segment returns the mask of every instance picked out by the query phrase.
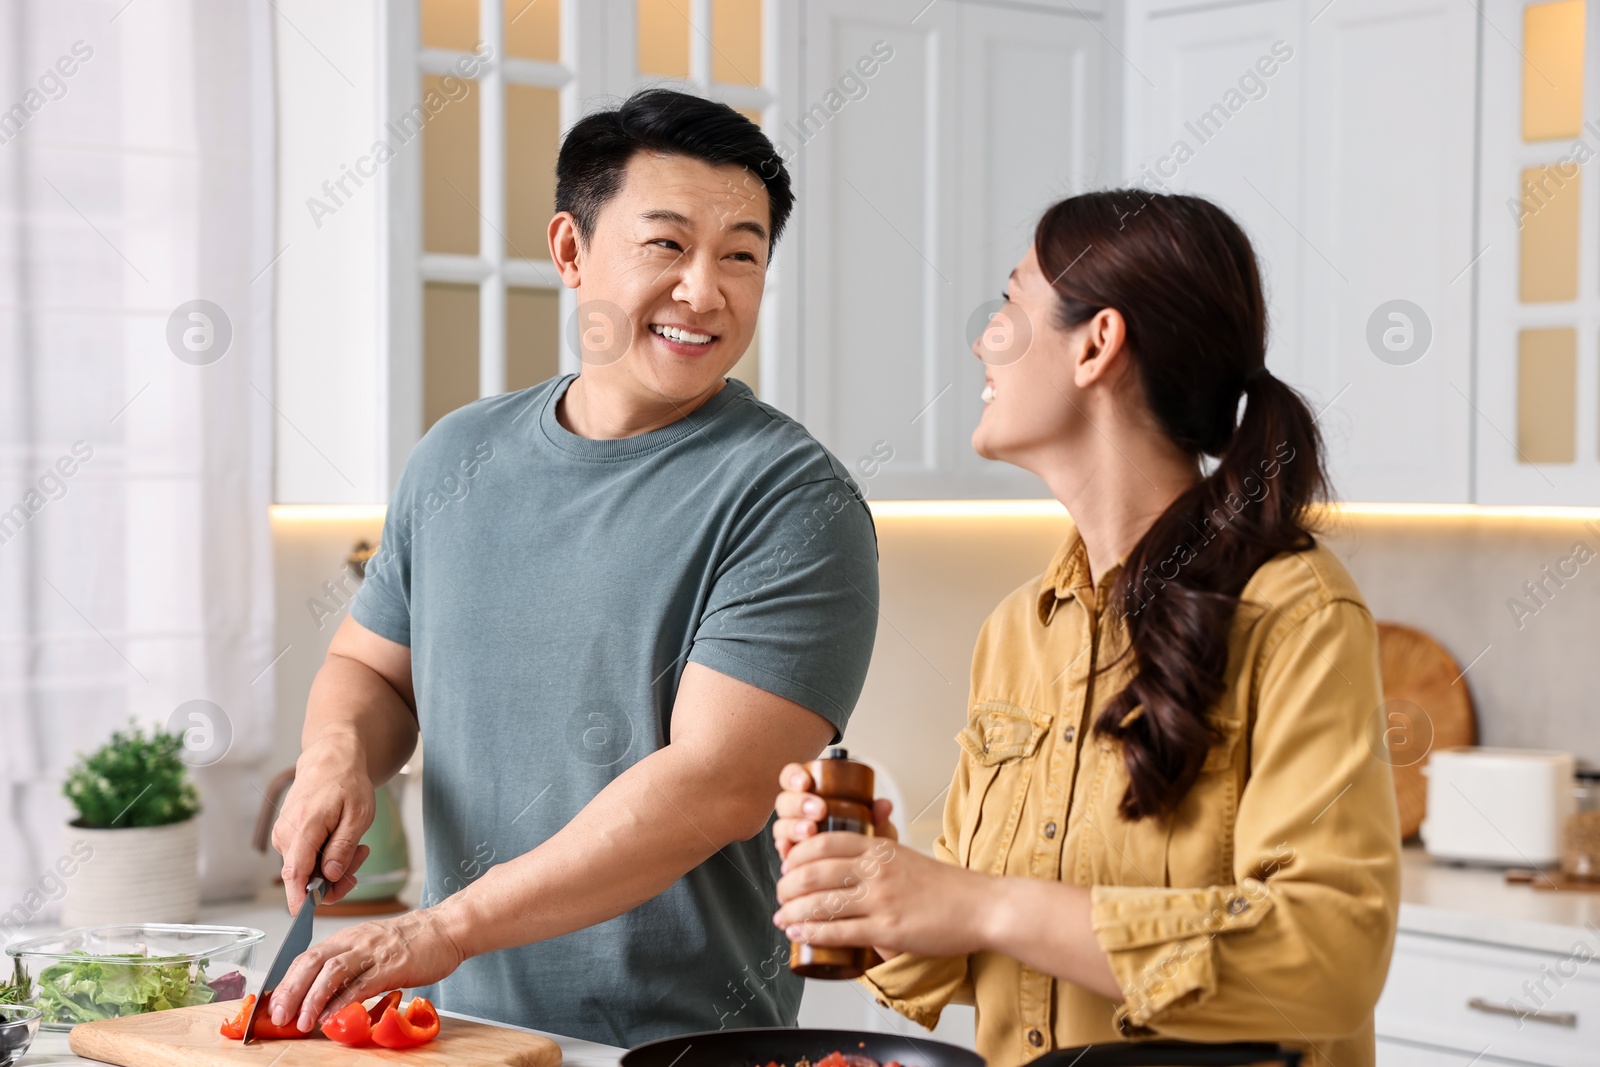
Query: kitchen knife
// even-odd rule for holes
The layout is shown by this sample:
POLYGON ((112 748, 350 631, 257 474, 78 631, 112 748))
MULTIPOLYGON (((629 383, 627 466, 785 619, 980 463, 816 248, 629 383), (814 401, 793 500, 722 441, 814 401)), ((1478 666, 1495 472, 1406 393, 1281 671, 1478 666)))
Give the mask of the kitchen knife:
POLYGON ((270 994, 283 979, 293 961, 310 946, 314 912, 325 896, 329 887, 327 882, 320 874, 311 878, 306 888, 307 894, 266 974, 245 1026, 242 1044, 247 1045, 251 1042, 257 1018, 267 1004, 270 994))

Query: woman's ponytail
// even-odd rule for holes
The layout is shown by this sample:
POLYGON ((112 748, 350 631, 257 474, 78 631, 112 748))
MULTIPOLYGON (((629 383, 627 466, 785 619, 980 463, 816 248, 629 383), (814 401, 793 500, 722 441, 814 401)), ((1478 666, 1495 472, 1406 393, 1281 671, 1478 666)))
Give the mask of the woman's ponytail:
POLYGON ((1119 809, 1127 819, 1170 816, 1193 784, 1215 739, 1205 716, 1224 692, 1231 625, 1245 584, 1260 566, 1280 553, 1306 550, 1316 544, 1308 522, 1308 506, 1326 497, 1327 483, 1316 419, 1299 393, 1265 369, 1266 305, 1249 239, 1223 210, 1199 198, 1124 191, 1087 194, 1055 204, 1039 222, 1034 245, 1046 277, 1054 278, 1062 326, 1073 328, 1106 307, 1116 308, 1126 323, 1127 345, 1150 409, 1170 438, 1197 458, 1216 457, 1216 467, 1164 510, 1129 554, 1113 595, 1125 618, 1136 672, 1095 721, 1096 733, 1120 741, 1130 782, 1119 809))

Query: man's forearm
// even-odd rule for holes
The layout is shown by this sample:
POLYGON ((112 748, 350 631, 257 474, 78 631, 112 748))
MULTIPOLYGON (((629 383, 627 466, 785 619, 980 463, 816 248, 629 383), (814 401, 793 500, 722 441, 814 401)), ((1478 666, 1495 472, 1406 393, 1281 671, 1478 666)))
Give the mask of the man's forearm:
POLYGON ((610 784, 557 834, 529 853, 492 868, 477 881, 434 908, 450 939, 468 956, 552 938, 608 920, 656 896, 730 842, 750 837, 751 811, 771 810, 771 798, 750 796, 746 787, 720 783, 700 764, 667 746, 644 759, 610 784))
POLYGON ((355 659, 331 653, 317 673, 310 693, 302 736, 302 758, 356 761, 375 785, 385 782, 399 771, 415 750, 418 732, 415 714, 400 695, 380 674, 355 659))

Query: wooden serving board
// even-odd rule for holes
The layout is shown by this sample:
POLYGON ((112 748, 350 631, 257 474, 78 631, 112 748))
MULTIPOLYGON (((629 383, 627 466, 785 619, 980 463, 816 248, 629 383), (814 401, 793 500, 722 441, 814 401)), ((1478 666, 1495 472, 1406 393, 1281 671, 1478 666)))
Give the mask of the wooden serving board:
POLYGON ((326 1039, 320 1034, 301 1040, 259 1040, 248 1046, 220 1035, 221 1022, 239 1013, 240 1000, 90 1022, 74 1027, 69 1036, 70 1049, 80 1056, 126 1067, 269 1067, 362 1067, 386 1062, 424 1067, 559 1067, 563 1057, 556 1043, 539 1035, 444 1016, 439 1037, 423 1046, 398 1052, 375 1047, 350 1048, 326 1039))
POLYGON ((1476 744, 1475 716, 1469 688, 1455 659, 1431 635, 1398 623, 1378 622, 1378 628, 1386 731, 1390 744, 1388 758, 1393 774, 1403 840, 1417 835, 1426 812, 1427 781, 1424 773, 1432 750, 1476 744))

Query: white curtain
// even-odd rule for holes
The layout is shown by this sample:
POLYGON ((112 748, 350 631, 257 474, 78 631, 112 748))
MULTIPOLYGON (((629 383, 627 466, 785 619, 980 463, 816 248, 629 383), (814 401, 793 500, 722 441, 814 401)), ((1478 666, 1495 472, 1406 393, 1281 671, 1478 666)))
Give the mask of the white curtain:
MULTIPOLYGON (((270 752, 272 695, 271 493, 273 223, 272 29, 266 0, 7 0, 0 4, 0 912, 26 899, 58 856, 60 827, 70 814, 59 787, 67 765, 131 718, 165 727, 182 704, 201 699, 220 707, 231 742, 220 761, 194 772, 202 792, 202 888, 209 899, 255 891, 260 864, 247 845, 263 758, 270 752)), ((56 907, 48 892, 34 922, 48 923, 56 907)))

